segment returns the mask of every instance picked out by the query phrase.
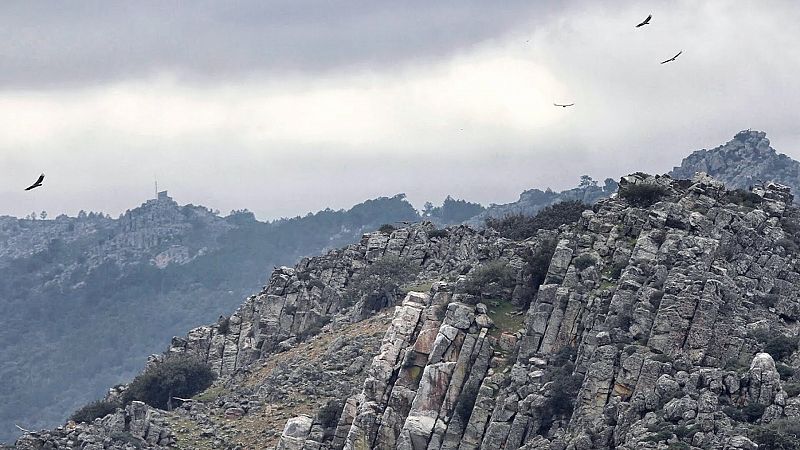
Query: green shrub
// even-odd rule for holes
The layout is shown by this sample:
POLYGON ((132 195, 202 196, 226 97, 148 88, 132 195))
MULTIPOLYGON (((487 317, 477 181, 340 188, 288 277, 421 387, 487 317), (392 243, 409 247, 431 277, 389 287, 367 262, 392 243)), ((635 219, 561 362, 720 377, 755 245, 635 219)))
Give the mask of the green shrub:
POLYGON ((618 262, 613 264, 609 273, 610 277, 613 279, 619 279, 621 275, 623 270, 627 267, 627 262, 618 262))
POLYGON ((428 232, 427 234, 429 238, 445 238, 449 236, 449 234, 448 230, 444 229, 436 229, 428 232))
POLYGON ((486 226, 498 231, 501 236, 516 240, 523 240, 534 236, 541 229, 556 229, 562 225, 576 222, 585 210, 591 207, 579 201, 565 201, 547 207, 539 211, 535 216, 511 215, 499 219, 493 218, 486 219, 486 226))
POLYGON ((736 190, 727 191, 720 200, 720 203, 725 204, 731 203, 750 208, 756 208, 762 203, 762 199, 759 195, 740 189, 734 189, 736 190))
POLYGON ((667 189, 663 186, 657 184, 647 183, 638 183, 634 184, 620 185, 618 192, 619 197, 626 200, 632 205, 640 207, 649 207, 662 199, 667 193, 667 189))
POLYGON ((334 400, 328 402, 320 408, 317 416, 320 425, 324 428, 332 428, 336 426, 344 406, 342 402, 338 400, 334 400))
POLYGON ((515 281, 515 274, 513 269, 508 266, 508 264, 500 260, 494 260, 486 263, 473 270, 469 276, 464 286, 465 292, 477 296, 481 296, 483 291, 492 283, 496 283, 500 289, 510 289, 514 287, 515 281))
POLYGON ((761 345, 764 352, 769 353, 775 361, 783 360, 793 354, 798 349, 798 339, 793 337, 789 337, 779 333, 763 330, 752 333, 752 337, 756 339, 761 345))
POLYGON ((218 332, 223 335, 227 335, 230 330, 230 317, 221 317, 219 321, 218 322, 218 332))
POLYGON ((395 256, 385 256, 376 261, 352 278, 344 296, 354 301, 366 296, 368 303, 365 307, 377 310, 394 303, 394 299, 399 293, 399 287, 413 281, 419 271, 418 267, 406 260, 395 256))
POLYGON ((781 418, 773 421, 766 425, 758 426, 753 429, 753 440, 758 446, 759 450, 800 450, 800 421, 796 418, 781 418))
POLYGON ((379 232, 386 234, 390 234, 396 230, 396 229, 393 225, 389 224, 382 224, 378 229, 379 232))
POLYGON ((596 261, 594 257, 588 254, 582 254, 574 259, 573 262, 577 269, 581 271, 585 270, 587 268, 596 264, 596 261))
POLYGON ((663 363, 670 363, 673 361, 672 358, 667 355, 668 354, 657 354, 653 356, 650 358, 651 360, 663 363))
POLYGON ((800 395, 800 382, 785 382, 787 383, 783 383, 783 388, 789 397, 793 397, 799 395, 800 395))
POLYGON ((786 380, 792 377, 795 372, 793 368, 783 363, 779 362, 776 364, 776 368, 781 377, 782 380, 786 380))
POLYGON ((187 355, 173 355, 166 358, 163 362, 152 365, 134 379, 123 393, 123 403, 127 404, 136 399, 156 408, 166 409, 171 403, 172 397, 178 397, 189 398, 207 388, 211 385, 215 377, 214 373, 208 365, 195 357, 187 355))
POLYGON ((752 423, 758 420, 763 414, 765 409, 765 405, 755 404, 751 404, 739 409, 732 406, 723 407, 723 412, 730 418, 739 422, 747 422, 752 423))
POLYGON ((89 423, 97 418, 101 418, 116 411, 116 409, 120 406, 119 403, 113 401, 97 400, 86 405, 77 410, 70 416, 70 420, 77 422, 84 422, 89 423))

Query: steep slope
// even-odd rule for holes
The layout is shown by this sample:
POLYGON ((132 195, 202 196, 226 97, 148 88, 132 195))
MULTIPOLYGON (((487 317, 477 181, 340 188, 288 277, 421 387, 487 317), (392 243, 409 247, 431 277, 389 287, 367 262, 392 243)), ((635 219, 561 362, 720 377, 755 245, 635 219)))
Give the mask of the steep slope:
POLYGON ((800 162, 796 161, 784 154, 779 154, 771 146, 764 132, 752 130, 740 131, 730 142, 710 150, 703 149, 694 152, 683 160, 680 166, 674 168, 669 174, 675 178, 690 178, 697 172, 703 172, 725 183, 727 187, 746 189, 761 182, 774 181, 788 186, 796 193, 800 187, 800 162))
POLYGON ((691 181, 638 174, 621 179, 619 196, 600 202, 577 222, 518 242, 501 238, 492 230, 477 232, 462 226, 439 232, 424 224, 391 232, 366 234, 361 242, 274 272, 265 290, 247 300, 227 321, 196 329, 173 341, 167 354, 190 353, 208 362, 221 377, 210 390, 170 412, 159 412, 136 402, 94 423, 26 435, 16 444, 19 449, 61 448, 70 443, 120 449, 128 438, 144 448, 270 447, 276 440, 276 415, 292 414, 277 441, 277 448, 518 449, 694 449, 755 448, 752 441, 787 438, 800 415, 800 385, 796 382, 800 268, 796 255, 800 215, 787 188, 769 183, 750 194, 727 191, 720 183, 702 175, 691 181), (383 318, 397 291, 376 296, 354 289, 388 259, 416 267, 417 279, 404 287, 411 292, 390 311, 391 321, 383 318))
POLYGON ((292 264, 300 258, 356 241, 366 231, 377 229, 382 223, 419 218, 411 205, 400 196, 370 200, 345 211, 328 211, 267 223, 256 221, 252 214, 242 210, 223 218, 204 207, 178 204, 164 193, 114 220, 98 213, 82 213, 77 217, 60 216, 54 220, 0 219, 0 359, 5 362, 0 367, 0 441, 12 440, 17 431, 14 422, 29 427, 53 426, 90 399, 98 397, 110 386, 128 380, 139 371, 147 355, 161 349, 171 336, 231 312, 245 296, 260 289, 273 265, 292 264))

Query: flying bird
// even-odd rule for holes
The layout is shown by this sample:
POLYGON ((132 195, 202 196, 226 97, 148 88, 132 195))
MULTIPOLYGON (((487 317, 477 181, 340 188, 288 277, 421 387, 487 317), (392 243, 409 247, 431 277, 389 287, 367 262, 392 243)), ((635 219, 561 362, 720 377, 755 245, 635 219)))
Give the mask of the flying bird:
POLYGON ((677 53, 677 54, 670 58, 666 60, 661 62, 660 64, 664 64, 676 60, 678 56, 682 54, 682 50, 677 53))
POLYGON ((561 104, 553 103, 554 107, 555 106, 564 108, 569 107, 574 105, 574 103, 568 104, 561 104))
POLYGON ((652 17, 652 14, 649 14, 646 19, 640 23, 635 26, 636 28, 641 27, 645 25, 649 24, 652 17))
POLYGON ((25 187, 25 191, 28 191, 41 186, 45 176, 44 174, 41 174, 34 184, 26 188, 25 187))
POLYGON ((409 226, 413 224, 417 222, 403 221, 397 221, 394 223, 402 224, 408 226, 409 226))

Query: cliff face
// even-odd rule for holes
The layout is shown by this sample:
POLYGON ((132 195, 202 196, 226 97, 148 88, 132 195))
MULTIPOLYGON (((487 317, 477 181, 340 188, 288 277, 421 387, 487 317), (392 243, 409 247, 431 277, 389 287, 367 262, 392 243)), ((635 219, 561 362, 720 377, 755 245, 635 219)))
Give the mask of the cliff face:
POLYGON ((723 182, 730 188, 746 189, 757 184, 773 181, 789 186, 796 193, 800 187, 800 164, 786 155, 777 153, 771 146, 765 132, 747 130, 739 132, 730 142, 710 150, 703 149, 694 152, 683 160, 680 166, 674 168, 670 174, 675 178, 691 178, 697 172, 703 172, 723 182))
MULTIPOLYGON (((600 202, 576 223, 517 242, 502 238, 492 230, 477 232, 465 227, 450 228, 445 235, 424 224, 391 232, 366 234, 361 242, 274 272, 266 288, 245 302, 229 319, 173 339, 168 353, 193 353, 208 362, 221 378, 209 391, 170 412, 152 412, 154 434, 127 430, 143 448, 160 448, 173 443, 179 448, 224 447, 298 449, 612 449, 752 449, 760 431, 784 420, 800 420, 800 390, 796 381, 800 267, 795 253, 799 215, 788 189, 774 184, 756 188, 749 198, 726 191, 722 184, 701 174, 690 181, 632 175, 621 179, 620 195, 600 202), (351 293, 361 276, 392 256, 417 269, 417 280, 404 286, 411 292, 394 302, 351 293), (540 254, 548 254, 539 286, 531 284, 540 254), (641 192, 658 192, 655 203, 643 207, 641 192), (485 276, 500 266, 512 272, 509 278, 485 276)), ((84 434, 64 429, 23 436, 18 449, 61 448, 63 443, 101 442, 102 448, 123 448, 111 424, 133 413, 121 410, 91 425, 76 425, 84 434)))

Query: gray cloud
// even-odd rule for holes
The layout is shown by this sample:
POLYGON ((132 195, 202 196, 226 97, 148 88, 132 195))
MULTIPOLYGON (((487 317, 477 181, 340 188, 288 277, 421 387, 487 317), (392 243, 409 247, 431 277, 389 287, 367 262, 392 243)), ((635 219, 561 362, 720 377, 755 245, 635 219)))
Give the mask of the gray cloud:
POLYGON ((221 209, 250 208, 262 218, 289 216, 329 207, 346 207, 368 198, 405 191, 416 205, 450 194, 485 203, 514 201, 520 191, 533 187, 569 188, 584 172, 603 179, 635 171, 666 172, 691 150, 719 145, 743 128, 763 129, 778 150, 799 158, 800 55, 794 50, 800 39, 800 11, 789 1, 685 1, 642 3, 573 2, 568 4, 531 2, 420 2, 308 3, 197 3, 79 3, 79 9, 60 10, 60 3, 5 4, 0 19, 0 32, 15 38, 0 40, 5 70, 0 75, 0 166, 6 171, 0 190, 0 213, 103 211, 117 214, 151 196, 153 175, 179 200, 221 209), (29 195, 18 191, 43 169, 48 173, 45 189, 29 195), (576 101, 576 107, 565 111, 551 106, 552 100, 576 101), (685 52, 676 62, 663 66, 657 63, 681 49, 685 52), (652 25, 638 30, 632 26, 652 11, 652 25))
POLYGON ((511 0, 500 3, 471 0, 424 1, 350 1, 346 2, 274 0, 268 1, 154 1, 129 2, 96 0, 79 2, 31 1, 5 2, 0 17, 0 54, 3 58, 0 85, 36 88, 70 86, 133 78, 163 71, 176 73, 188 79, 215 80, 285 71, 328 71, 348 67, 398 64, 409 60, 434 59, 505 32, 533 19, 542 20, 555 9, 550 2, 511 0))

